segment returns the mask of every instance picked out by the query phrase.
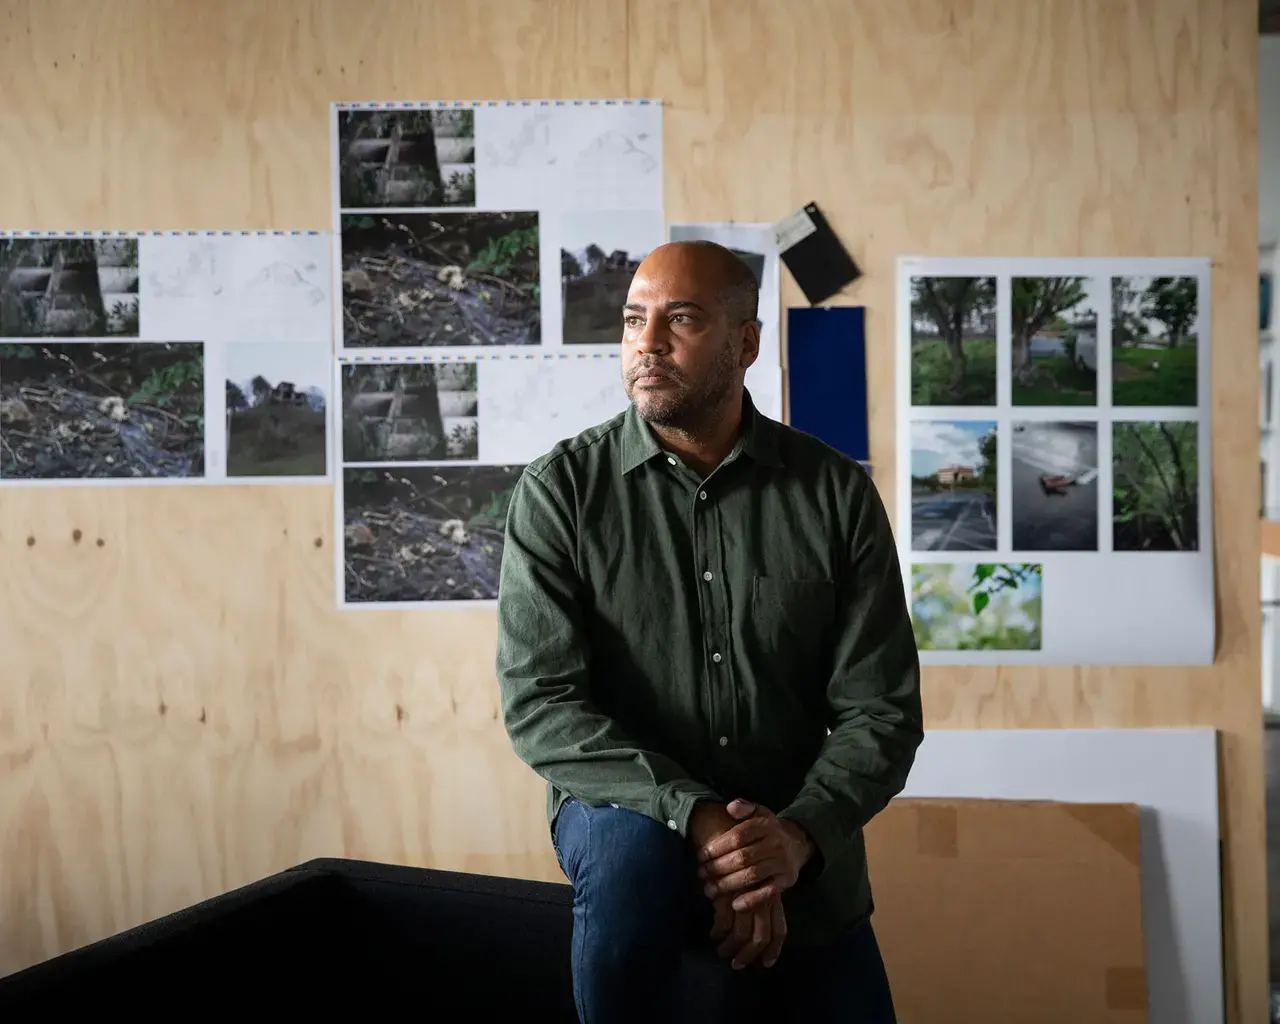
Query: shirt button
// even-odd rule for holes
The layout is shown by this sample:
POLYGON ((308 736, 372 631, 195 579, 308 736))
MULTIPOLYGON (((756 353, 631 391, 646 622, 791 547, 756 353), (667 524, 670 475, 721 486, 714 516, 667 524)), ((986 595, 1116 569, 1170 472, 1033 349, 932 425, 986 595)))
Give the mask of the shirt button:
POLYGON ((673 466, 676 465, 676 459, 673 457, 668 457, 668 460, 669 464, 673 466))
POLYGON ((703 491, 701 491, 699 496, 701 500, 706 500, 707 498, 707 492, 703 491))
POLYGON ((714 578, 712 572, 708 571, 704 571, 703 575, 704 581, 710 581, 714 578))
POLYGON ((611 802, 610 806, 615 809, 619 809, 619 804, 615 802, 611 802))
POLYGON ((676 820, 672 819, 667 822, 669 828, 673 830, 677 830, 677 825, 676 820))
POLYGON ((727 746, 728 742, 728 738, 725 736, 721 736, 719 742, 722 747, 727 746))
POLYGON ((718 652, 714 652, 712 656, 712 660, 716 663, 720 663, 722 659, 722 655, 718 652))

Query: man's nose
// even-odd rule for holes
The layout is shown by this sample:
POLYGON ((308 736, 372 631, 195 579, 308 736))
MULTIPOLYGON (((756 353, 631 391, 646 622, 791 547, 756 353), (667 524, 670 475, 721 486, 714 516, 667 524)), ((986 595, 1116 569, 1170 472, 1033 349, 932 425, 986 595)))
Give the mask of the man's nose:
POLYGON ((655 320, 650 320, 637 335, 635 342, 637 351, 643 353, 663 353, 669 348, 669 339, 664 325, 655 320))

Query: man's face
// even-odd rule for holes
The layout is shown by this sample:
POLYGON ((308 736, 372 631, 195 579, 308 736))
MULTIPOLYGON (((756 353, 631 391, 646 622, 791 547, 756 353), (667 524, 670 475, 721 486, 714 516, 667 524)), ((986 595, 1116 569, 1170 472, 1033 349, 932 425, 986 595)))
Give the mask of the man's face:
POLYGON ((658 426, 691 426, 741 387, 744 371, 755 360, 759 341, 754 326, 730 322, 720 296, 723 277, 719 265, 705 253, 668 245, 655 250, 643 261, 633 277, 623 314, 622 367, 625 390, 643 420, 658 426))

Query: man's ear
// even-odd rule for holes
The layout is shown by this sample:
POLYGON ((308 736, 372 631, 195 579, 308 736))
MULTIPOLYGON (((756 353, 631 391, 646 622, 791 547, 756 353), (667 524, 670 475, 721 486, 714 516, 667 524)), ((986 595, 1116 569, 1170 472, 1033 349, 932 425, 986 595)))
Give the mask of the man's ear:
POLYGON ((753 365, 759 355, 760 343, 760 323, 756 319, 743 325, 742 332, 740 358, 740 365, 744 370, 753 365))

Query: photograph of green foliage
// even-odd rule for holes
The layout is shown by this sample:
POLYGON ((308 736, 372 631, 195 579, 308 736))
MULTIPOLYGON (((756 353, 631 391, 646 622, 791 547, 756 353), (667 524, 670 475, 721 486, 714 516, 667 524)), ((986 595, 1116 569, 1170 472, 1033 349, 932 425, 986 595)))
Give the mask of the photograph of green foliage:
POLYGON ((1117 551, 1199 551, 1199 502, 1198 423, 1194 421, 1167 421, 1163 422, 1118 422, 1113 424, 1113 548, 1117 551))
POLYGON ((344 214, 341 219, 342 300, 342 346, 348 348, 379 347, 410 347, 528 346, 541 344, 541 290, 539 252, 539 215, 535 212, 439 212, 399 214, 344 214))
POLYGON ((1042 565, 1036 564, 966 563, 914 563, 911 584, 911 613, 917 644, 921 650, 966 651, 993 650, 1039 650, 1042 645, 1042 565))
POLYGON ((204 345, 200 343, 73 342, 45 344, 29 341, 0 344, 0 479, 201 478, 205 475, 204 345))
POLYGON ((345 467, 343 474, 344 566, 344 595, 347 603, 489 601, 497 598, 507 510, 523 466, 435 466, 386 469, 345 467))

